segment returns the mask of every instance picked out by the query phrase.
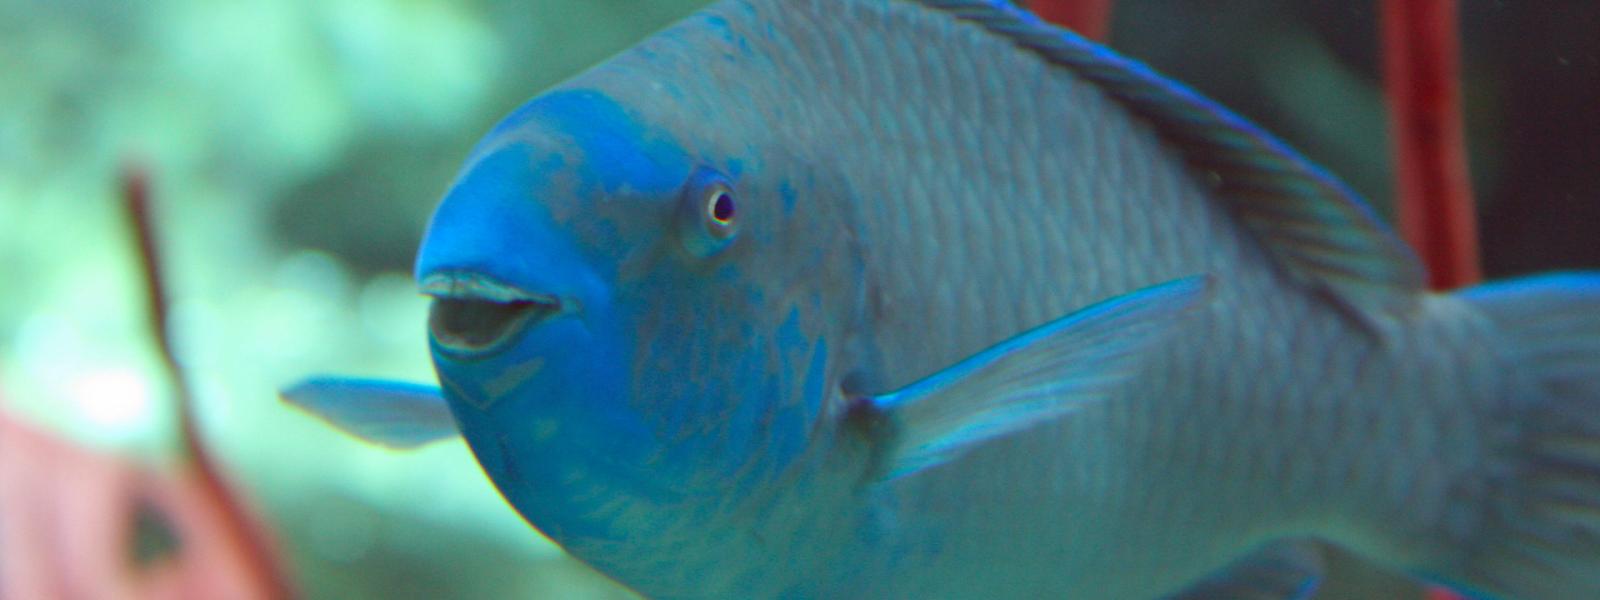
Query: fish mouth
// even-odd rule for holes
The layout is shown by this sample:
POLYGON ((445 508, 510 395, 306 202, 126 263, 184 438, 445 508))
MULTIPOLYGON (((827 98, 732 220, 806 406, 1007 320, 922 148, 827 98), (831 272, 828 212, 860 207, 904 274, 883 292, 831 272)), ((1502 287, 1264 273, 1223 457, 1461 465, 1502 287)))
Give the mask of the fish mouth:
POLYGON ((467 358, 487 356, 503 348, 520 334, 538 325, 576 310, 576 302, 559 295, 527 291, 484 275, 466 272, 444 272, 428 276, 422 281, 421 292, 434 298, 429 313, 428 325, 431 338, 439 348, 450 354, 467 358))

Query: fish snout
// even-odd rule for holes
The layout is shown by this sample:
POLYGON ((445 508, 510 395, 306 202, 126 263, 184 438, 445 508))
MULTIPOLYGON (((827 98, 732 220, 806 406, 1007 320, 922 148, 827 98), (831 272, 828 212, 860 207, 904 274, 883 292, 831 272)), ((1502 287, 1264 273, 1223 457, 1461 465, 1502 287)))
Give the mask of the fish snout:
POLYGON ((471 273, 448 272, 428 276, 422 283, 422 293, 434 297, 428 320, 430 336, 435 344, 446 353, 465 358, 486 356, 499 350, 522 333, 543 323, 575 311, 576 303, 561 296, 527 291, 483 275, 471 273))

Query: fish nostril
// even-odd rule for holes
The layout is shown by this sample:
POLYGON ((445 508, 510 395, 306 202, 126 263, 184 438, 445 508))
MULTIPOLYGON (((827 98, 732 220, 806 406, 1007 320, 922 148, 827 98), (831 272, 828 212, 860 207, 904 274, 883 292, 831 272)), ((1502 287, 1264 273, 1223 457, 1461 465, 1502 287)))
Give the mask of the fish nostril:
POLYGON ((523 300, 500 302, 478 299, 441 297, 434 300, 429 312, 429 327, 431 336, 439 346, 454 353, 479 354, 493 350, 522 331, 561 312, 561 303, 535 300, 523 300))

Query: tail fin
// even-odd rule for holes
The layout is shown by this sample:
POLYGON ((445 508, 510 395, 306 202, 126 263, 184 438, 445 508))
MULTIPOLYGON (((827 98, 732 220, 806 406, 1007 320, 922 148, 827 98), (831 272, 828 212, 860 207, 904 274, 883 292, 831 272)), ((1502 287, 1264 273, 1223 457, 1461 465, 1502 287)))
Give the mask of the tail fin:
POLYGON ((1509 360, 1512 376, 1518 378, 1507 417, 1515 435, 1498 458, 1479 534, 1468 548, 1458 573, 1449 574, 1485 591, 1513 598, 1600 598, 1600 272, 1549 275, 1481 286, 1461 292, 1458 296, 1483 312, 1502 335, 1500 354, 1509 360))

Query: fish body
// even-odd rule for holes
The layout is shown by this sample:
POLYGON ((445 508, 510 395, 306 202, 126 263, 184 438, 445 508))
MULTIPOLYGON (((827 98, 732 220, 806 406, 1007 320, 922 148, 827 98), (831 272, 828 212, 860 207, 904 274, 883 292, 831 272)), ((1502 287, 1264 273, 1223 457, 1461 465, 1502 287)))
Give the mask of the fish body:
MULTIPOLYGON (((725 0, 531 101, 498 124, 475 150, 432 221, 416 267, 425 292, 434 295, 433 350, 448 413, 397 392, 396 413, 464 436, 493 482, 527 520, 577 557, 649 597, 1207 597, 1273 589, 1266 597, 1301 597, 1321 579, 1311 542, 1340 545, 1380 566, 1510 597, 1582 597, 1600 592, 1600 524, 1583 514, 1600 506, 1600 351, 1600 279, 1590 274, 1504 284, 1455 295, 1424 292, 1417 263, 1341 184, 1256 128, 1175 83, 999 1, 725 0)), ((304 405, 337 404, 349 388, 311 386, 287 395, 304 405)), ((431 440, 412 426, 397 437, 431 440)))

